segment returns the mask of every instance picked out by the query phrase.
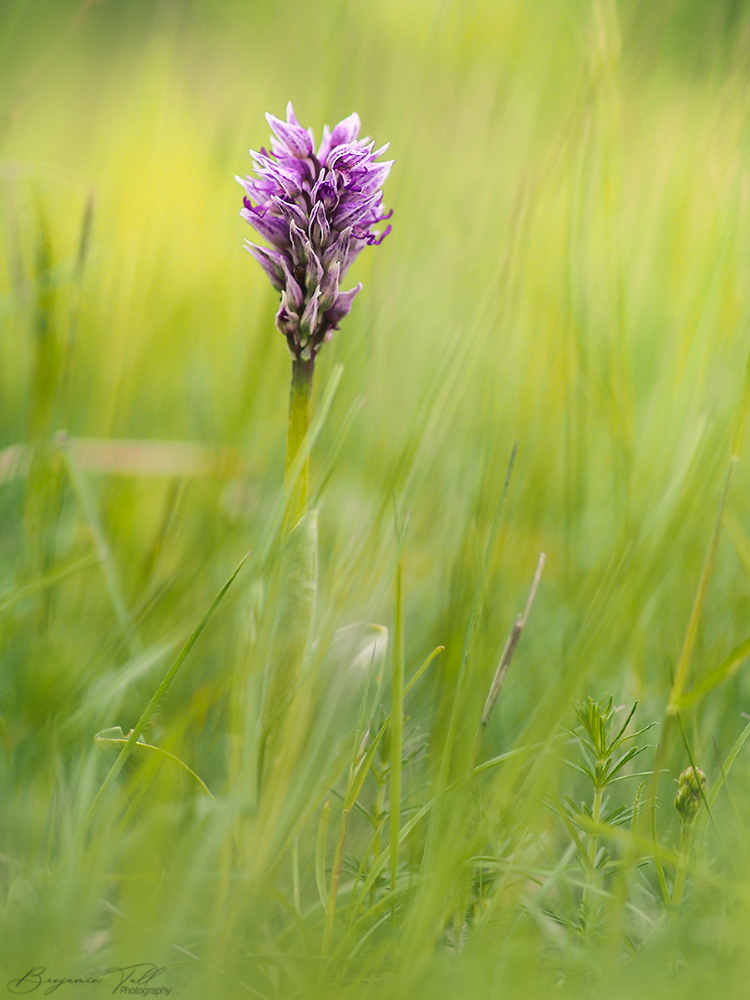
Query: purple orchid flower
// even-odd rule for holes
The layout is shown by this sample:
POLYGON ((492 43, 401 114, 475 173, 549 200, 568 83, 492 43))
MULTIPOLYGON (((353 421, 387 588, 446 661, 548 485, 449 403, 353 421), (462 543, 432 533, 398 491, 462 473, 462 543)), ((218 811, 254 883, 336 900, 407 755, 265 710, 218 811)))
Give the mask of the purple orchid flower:
POLYGON ((331 133, 326 126, 316 155, 312 129, 304 129, 297 120, 290 101, 285 122, 269 114, 265 115, 272 129, 271 150, 250 151, 257 177, 236 178, 246 191, 241 214, 272 247, 268 248, 245 240, 246 247, 282 294, 276 322, 294 358, 311 361, 351 309, 354 297, 362 288, 361 283, 348 291, 340 291, 339 283, 352 263, 366 245, 379 245, 392 229, 389 224, 384 231, 373 228, 392 214, 384 212, 381 188, 394 161, 375 162, 388 146, 375 150, 369 138, 359 139, 360 121, 356 112, 338 123, 331 133))

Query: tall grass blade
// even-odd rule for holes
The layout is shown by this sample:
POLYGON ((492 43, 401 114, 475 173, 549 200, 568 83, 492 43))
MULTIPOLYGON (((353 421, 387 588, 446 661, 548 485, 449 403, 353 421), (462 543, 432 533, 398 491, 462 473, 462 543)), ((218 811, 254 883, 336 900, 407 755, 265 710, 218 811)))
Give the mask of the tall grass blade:
POLYGON ((249 552, 241 561, 232 574, 222 587, 203 615, 185 644, 172 664, 124 744, 89 808, 84 824, 86 829, 90 826, 102 801, 133 751, 138 740, 172 681, 216 610, 248 558, 249 552))

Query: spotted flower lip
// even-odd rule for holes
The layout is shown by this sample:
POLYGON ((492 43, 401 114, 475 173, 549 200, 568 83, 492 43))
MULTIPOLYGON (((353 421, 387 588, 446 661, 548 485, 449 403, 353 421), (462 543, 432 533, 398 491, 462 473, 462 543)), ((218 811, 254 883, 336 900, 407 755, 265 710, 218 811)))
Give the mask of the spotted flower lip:
POLYGON ((274 287, 282 293, 275 324, 286 339, 290 351, 296 359, 311 360, 349 312, 354 298, 362 288, 361 283, 346 292, 338 287, 351 264, 366 245, 379 245, 391 230, 390 224, 382 231, 374 228, 393 214, 384 212, 382 187, 394 161, 377 161, 389 146, 376 149, 369 138, 357 139, 362 125, 356 112, 339 122, 330 132, 327 125, 316 153, 313 130, 301 127, 289 102, 286 122, 270 114, 265 115, 273 133, 269 150, 250 151, 256 176, 235 177, 245 190, 241 215, 270 246, 261 246, 246 239, 246 248, 262 267, 274 287))

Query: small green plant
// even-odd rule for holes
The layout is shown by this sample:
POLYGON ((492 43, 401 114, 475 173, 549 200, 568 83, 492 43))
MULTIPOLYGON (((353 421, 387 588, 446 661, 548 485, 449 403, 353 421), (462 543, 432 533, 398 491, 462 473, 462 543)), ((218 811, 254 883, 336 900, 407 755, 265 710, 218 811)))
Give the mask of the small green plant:
POLYGON ((578 805, 567 795, 562 808, 562 815, 576 843, 580 864, 584 871, 585 885, 580 898, 578 925, 581 931, 589 935, 596 931, 602 883, 620 867, 612 860, 610 849, 600 845, 600 839, 612 829, 633 821, 636 816, 643 784, 639 788, 631 805, 612 803, 609 792, 616 783, 638 777, 626 770, 628 764, 647 749, 647 745, 639 746, 633 742, 652 726, 648 726, 631 733, 626 732, 637 709, 636 702, 622 722, 615 722, 625 709, 615 707, 612 696, 607 696, 596 702, 589 697, 576 708, 577 727, 568 731, 580 750, 580 759, 567 762, 585 776, 591 787, 591 799, 578 805))

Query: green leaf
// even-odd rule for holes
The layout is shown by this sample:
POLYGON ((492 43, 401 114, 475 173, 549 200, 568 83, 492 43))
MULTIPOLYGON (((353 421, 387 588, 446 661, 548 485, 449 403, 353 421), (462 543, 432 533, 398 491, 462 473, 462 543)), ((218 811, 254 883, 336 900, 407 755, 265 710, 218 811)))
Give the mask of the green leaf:
POLYGON ((266 787, 272 772, 278 765, 288 741, 288 722, 290 706, 298 689, 312 635, 317 585, 318 533, 317 510, 307 513, 292 530, 285 547, 280 572, 279 597, 267 661, 261 712, 262 751, 261 768, 261 785, 266 787))
MULTIPOLYGON (((124 774, 134 777, 144 775, 151 789, 157 791, 162 798, 185 798, 194 795, 212 796, 208 788, 199 776, 178 757, 163 749, 138 740, 134 745, 124 768, 124 774)), ((117 758, 128 742, 120 726, 101 731, 94 738, 96 744, 113 760, 117 758)))
POLYGON ((696 702, 737 672, 746 658, 750 653, 750 637, 738 646, 723 660, 721 664, 709 673, 700 683, 680 697, 675 703, 676 710, 683 710, 696 702))

